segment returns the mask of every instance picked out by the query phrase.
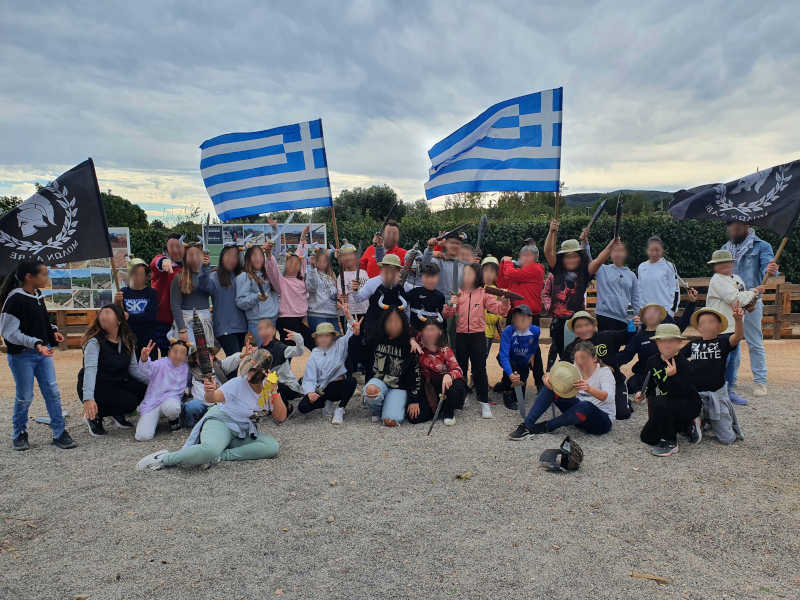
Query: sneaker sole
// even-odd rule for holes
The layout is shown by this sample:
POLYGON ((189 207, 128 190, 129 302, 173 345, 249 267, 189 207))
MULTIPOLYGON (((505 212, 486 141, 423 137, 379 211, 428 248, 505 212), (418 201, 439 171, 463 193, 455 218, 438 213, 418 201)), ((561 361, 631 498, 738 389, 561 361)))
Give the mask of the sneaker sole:
POLYGON ((669 457, 674 455, 678 453, 680 448, 676 446, 675 448, 670 451, 661 453, 656 453, 658 452, 653 453, 654 456, 659 457, 669 457))
POLYGON ((93 437, 103 437, 108 434, 107 433, 107 432, 102 434, 98 434, 93 431, 88 419, 84 418, 83 420, 86 424, 90 434, 93 437))
POLYGON ((69 449, 73 449, 77 447, 77 443, 73 442, 71 445, 67 445, 58 443, 51 442, 51 446, 52 445, 60 449, 66 450, 69 449))
POLYGON ((116 428, 125 430, 128 429, 133 429, 133 425, 127 424, 128 425, 119 422, 113 417, 111 417, 111 419, 116 428))
POLYGON ((520 437, 513 437, 509 435, 508 439, 512 441, 522 441, 529 438, 533 436, 532 432, 525 435, 520 437))
POLYGON ((29 445, 23 446, 13 446, 12 444, 12 449, 15 451, 26 451, 30 449, 30 447, 29 445))

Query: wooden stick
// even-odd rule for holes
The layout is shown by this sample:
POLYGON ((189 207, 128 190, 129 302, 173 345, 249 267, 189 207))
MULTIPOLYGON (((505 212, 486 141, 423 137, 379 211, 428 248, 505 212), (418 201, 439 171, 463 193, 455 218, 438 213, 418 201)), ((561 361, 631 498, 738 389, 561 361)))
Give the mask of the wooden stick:
MULTIPOLYGON (((783 237, 780 243, 777 251, 775 254, 773 261, 777 263, 779 261, 783 251, 788 241, 788 237, 783 237)), ((766 272, 761 285, 766 285, 770 276, 766 272)))
POLYGON ((631 573, 631 577, 635 578, 656 581, 657 583, 662 584, 669 583, 669 579, 664 577, 659 576, 647 573, 637 572, 635 571, 631 573))
POLYGON ((559 217, 560 191, 556 191, 555 195, 554 210, 554 219, 558 221, 559 217))

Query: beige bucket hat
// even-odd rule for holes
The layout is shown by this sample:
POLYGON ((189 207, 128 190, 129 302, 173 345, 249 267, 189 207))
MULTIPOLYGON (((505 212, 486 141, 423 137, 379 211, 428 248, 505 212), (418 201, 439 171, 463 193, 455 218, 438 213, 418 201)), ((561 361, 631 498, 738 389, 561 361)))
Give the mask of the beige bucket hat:
POLYGON ((555 394, 562 398, 571 398, 578 394, 578 390, 573 386, 582 378, 578 369, 573 363, 565 361, 559 361, 550 369, 549 382, 555 394))
POLYGON ((662 323, 657 326, 654 334, 650 339, 657 340, 662 340, 677 339, 682 340, 686 339, 681 333, 680 329, 675 323, 662 323))
POLYGON ((693 313, 690 319, 691 326, 696 329, 700 317, 704 314, 712 314, 721 322, 721 331, 725 331, 728 327, 728 320, 723 314, 711 308, 705 307, 693 313))
POLYGON ((595 317, 590 313, 584 310, 575 312, 571 318, 567 322, 567 328, 571 331, 573 331, 573 323, 577 320, 582 318, 590 320, 597 328, 597 321, 595 317))
POLYGON ((567 239, 562 242, 559 250, 556 254, 562 254, 576 252, 581 252, 582 248, 578 240, 574 239, 567 239))

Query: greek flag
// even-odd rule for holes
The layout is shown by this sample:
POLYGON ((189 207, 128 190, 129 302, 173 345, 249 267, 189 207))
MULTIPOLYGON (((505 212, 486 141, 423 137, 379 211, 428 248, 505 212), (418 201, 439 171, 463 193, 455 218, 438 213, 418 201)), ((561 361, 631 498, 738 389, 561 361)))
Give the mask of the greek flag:
POLYGON ((427 199, 463 192, 508 191, 530 191, 555 192, 559 190, 560 172, 562 110, 563 88, 556 88, 515 98, 496 104, 433 146, 428 152, 431 162, 429 181, 425 185, 427 199))
POLYGON ((224 134, 208 140, 201 145, 201 173, 207 190, 219 218, 224 221, 234 218, 277 211, 332 205, 332 201, 323 136, 321 119, 254 132, 224 134))

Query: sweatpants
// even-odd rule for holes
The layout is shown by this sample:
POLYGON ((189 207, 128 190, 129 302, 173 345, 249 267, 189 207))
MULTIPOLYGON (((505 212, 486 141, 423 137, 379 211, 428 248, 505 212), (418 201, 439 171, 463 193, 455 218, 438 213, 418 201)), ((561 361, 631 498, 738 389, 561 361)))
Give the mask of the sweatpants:
POLYGON ((552 419, 546 421, 547 431, 552 431, 560 427, 572 425, 594 435, 601 435, 609 432, 613 425, 607 414, 591 402, 574 398, 561 398, 555 395, 553 391, 546 387, 538 394, 534 404, 525 420, 525 425, 531 428, 553 403, 558 407, 562 414, 552 419))
POLYGON ((474 333, 456 333, 455 355, 464 376, 466 379, 470 362, 472 367, 472 377, 477 399, 484 403, 488 403, 488 378, 486 368, 486 340, 484 331, 474 333))
MULTIPOLYGON (((147 385, 135 379, 126 379, 111 381, 98 378, 95 385, 94 399, 98 407, 98 417, 121 416, 134 412, 142 401, 146 392, 147 385)), ((79 399, 83 402, 83 369, 78 373, 77 390, 79 399)))
POLYGON ((622 330, 627 328, 627 321, 623 321, 610 317, 595 314, 595 318, 597 319, 597 325, 598 331, 607 331, 622 330))
POLYGON ((662 439, 668 442, 677 443, 677 433, 688 431, 691 421, 701 413, 701 402, 699 397, 689 398, 676 398, 663 396, 649 399, 649 407, 650 415, 640 434, 641 441, 650 445, 657 445, 662 439))
POLYGON ((163 458, 163 464, 167 466, 195 466, 212 463, 218 460, 230 461, 251 460, 273 458, 279 454, 279 444, 275 439, 267 435, 262 434, 255 438, 249 437, 242 439, 235 436, 232 430, 227 427, 223 422, 216 419, 207 419, 203 425, 200 435, 200 443, 166 454, 163 458))
MULTIPOLYGON (((466 384, 463 378, 455 379, 445 394, 445 399, 441 407, 439 418, 453 418, 455 414, 455 409, 462 409, 467 392, 466 384)), ((432 420, 435 412, 435 406, 431 407, 429 403, 423 399, 420 403, 420 414, 415 418, 408 418, 409 422, 414 424, 425 422, 432 420)), ((427 380, 437 393, 437 404, 438 402, 438 393, 441 389, 442 385, 442 376, 436 376, 427 380)))
POLYGON ((326 401, 338 402, 338 407, 344 408, 347 404, 354 392, 356 387, 356 382, 352 375, 348 373, 344 378, 329 383, 324 389, 321 395, 315 402, 311 402, 307 395, 303 396, 298 405, 299 412, 305 414, 317 409, 323 408, 326 401))
POLYGON ((285 404, 292 400, 303 396, 302 392, 296 391, 284 383, 278 382, 278 392, 283 400, 285 404))
POLYGON ((135 432, 135 439, 138 441, 147 441, 152 440, 155 434, 160 417, 163 416, 172 421, 180 417, 182 408, 180 398, 168 398, 158 406, 145 413, 140 415, 135 432))
POLYGON ((276 321, 276 328, 279 333, 284 344, 294 346, 294 342, 284 335, 284 330, 289 330, 302 335, 306 347, 310 349, 314 348, 314 343, 310 328, 305 323, 302 317, 278 317, 276 321))
POLYGON ((547 371, 549 371, 558 358, 564 360, 565 336, 566 320, 558 317, 553 317, 551 321, 550 328, 551 343, 548 354, 547 367, 547 371))

